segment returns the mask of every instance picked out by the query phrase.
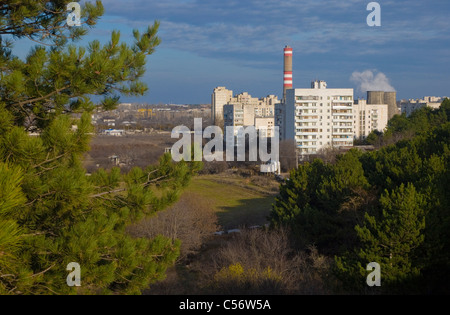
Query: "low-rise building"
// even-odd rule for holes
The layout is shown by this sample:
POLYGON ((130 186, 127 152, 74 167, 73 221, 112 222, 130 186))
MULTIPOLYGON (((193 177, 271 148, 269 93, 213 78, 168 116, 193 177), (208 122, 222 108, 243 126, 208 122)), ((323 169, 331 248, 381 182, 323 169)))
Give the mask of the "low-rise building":
POLYGON ((433 109, 437 109, 440 108, 441 104, 446 97, 427 96, 422 99, 416 99, 402 100, 399 102, 399 106, 401 110, 401 113, 407 115, 405 116, 410 116, 414 111, 419 109, 421 108, 428 107, 433 109))
POLYGON ((125 131, 123 130, 111 129, 107 129, 109 130, 104 130, 103 134, 109 136, 113 136, 120 137, 124 135, 125 133, 125 131))

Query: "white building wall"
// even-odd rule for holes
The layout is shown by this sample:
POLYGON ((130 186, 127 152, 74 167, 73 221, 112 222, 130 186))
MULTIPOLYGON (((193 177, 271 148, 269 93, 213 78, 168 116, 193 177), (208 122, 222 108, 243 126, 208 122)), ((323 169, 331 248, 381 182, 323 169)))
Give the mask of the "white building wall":
POLYGON ((354 127, 353 112, 353 89, 328 89, 325 81, 313 81, 311 89, 293 89, 287 91, 286 110, 286 139, 295 139, 299 150, 302 155, 315 154, 320 150, 329 147, 346 147, 353 146, 354 127))
POLYGON ((441 104, 446 97, 427 96, 422 99, 417 99, 401 100, 400 105, 401 113, 407 115, 405 116, 410 116, 413 112, 421 108, 425 107, 429 107, 433 109, 437 109, 440 108, 441 104))
POLYGON ((354 135, 355 139, 365 139, 372 131, 377 130, 382 132, 386 129, 388 122, 388 104, 377 104, 367 105, 367 100, 359 100, 353 105, 354 121, 354 135))
POLYGON ((259 131, 259 135, 263 137, 267 137, 270 138, 274 136, 274 128, 275 126, 273 117, 256 117, 255 120, 254 124, 255 128, 259 131))
POLYGON ((227 104, 230 102, 233 96, 233 91, 229 90, 224 87, 218 87, 214 89, 212 96, 211 105, 212 107, 211 116, 213 123, 217 123, 215 122, 223 119, 223 106, 227 104))

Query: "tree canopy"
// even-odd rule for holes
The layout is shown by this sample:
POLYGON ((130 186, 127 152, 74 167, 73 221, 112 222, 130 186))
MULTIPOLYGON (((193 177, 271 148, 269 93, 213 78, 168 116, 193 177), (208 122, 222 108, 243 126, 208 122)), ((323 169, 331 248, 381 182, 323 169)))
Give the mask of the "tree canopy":
POLYGON ((395 116, 384 133, 377 135, 386 143, 379 150, 363 153, 354 149, 339 157, 336 163, 325 163, 319 160, 303 164, 291 172, 289 180, 282 185, 271 214, 272 225, 287 225, 293 230, 298 246, 304 247, 314 243, 321 252, 336 257, 335 273, 349 292, 367 292, 366 278, 367 274, 366 267, 371 261, 381 264, 382 292, 389 293, 447 292, 450 270, 450 198, 448 192, 450 176, 450 100, 446 99, 438 110, 424 108, 415 112, 409 117, 402 115, 395 116), (396 138, 394 142, 385 140, 396 138))
POLYGON ((157 34, 159 25, 157 21, 143 32, 135 30, 133 45, 121 42, 119 31, 112 32, 110 42, 103 45, 98 41, 91 42, 85 47, 75 45, 75 41, 81 39, 103 14, 102 2, 85 3, 82 8, 82 27, 69 27, 66 22, 68 1, 28 1, 8 0, 0 2, 0 132, 0 294, 138 294, 153 282, 164 278, 166 268, 176 260, 179 252, 179 241, 158 236, 152 239, 132 237, 126 233, 125 227, 176 202, 181 191, 200 167, 199 163, 173 163, 169 153, 161 157, 159 165, 133 169, 129 174, 122 174, 119 169, 87 174, 81 163, 83 155, 88 149, 92 130, 91 114, 94 109, 114 109, 122 95, 143 95, 148 87, 140 80, 144 74, 147 56, 151 55, 161 42, 157 34), (37 42, 24 61, 15 55, 14 42, 22 37, 37 42), (69 273, 66 268, 71 261, 81 265, 81 287, 69 287, 65 281, 69 273), (100 96, 104 99, 97 104, 92 101, 92 96, 100 96), (78 113, 80 118, 74 118, 73 113, 78 113), (39 136, 30 136, 31 131, 39 136))

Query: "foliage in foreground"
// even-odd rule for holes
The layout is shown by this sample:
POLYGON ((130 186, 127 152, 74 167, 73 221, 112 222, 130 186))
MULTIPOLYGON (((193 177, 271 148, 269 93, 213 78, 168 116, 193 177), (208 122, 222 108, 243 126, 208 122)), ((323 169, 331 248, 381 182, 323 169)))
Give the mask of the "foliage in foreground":
POLYGON ((123 176, 117 168, 109 172, 100 171, 88 177, 81 164, 82 155, 89 149, 91 127, 90 116, 95 108, 112 109, 118 104, 120 95, 143 95, 148 88, 140 81, 145 72, 146 57, 152 53, 161 41, 157 35, 159 23, 155 23, 144 32, 134 31, 134 42, 131 46, 120 42, 120 32, 113 32, 109 43, 102 45, 96 40, 83 47, 68 44, 69 40, 81 39, 103 14, 102 2, 84 4, 82 13, 83 27, 70 29, 66 24, 66 6, 71 1, 2 1, 0 20, 0 294, 122 294, 139 293, 151 283, 164 278, 166 268, 177 259, 180 245, 178 241, 160 236, 152 238, 133 238, 125 232, 127 226, 174 203, 191 177, 200 168, 199 164, 173 163, 170 155, 163 156, 158 165, 142 169, 136 168, 123 176), (14 55, 14 43, 17 38, 27 38, 39 43, 23 61, 14 55), (70 287, 65 283, 69 272, 66 268, 72 261, 81 265, 81 287, 70 287), (90 100, 93 95, 104 97, 100 104, 95 104, 90 100), (71 119, 74 113, 79 114, 80 119, 71 119), (39 133, 39 136, 30 137, 29 132, 39 133))
POLYGON ((425 108, 417 111, 411 117, 397 116, 390 122, 387 130, 382 137, 399 140, 383 147, 378 151, 363 153, 355 149, 338 157, 335 164, 325 163, 320 160, 304 164, 291 172, 290 180, 283 184, 270 216, 273 226, 287 225, 293 230, 298 247, 304 247, 309 244, 315 244, 321 253, 336 257, 335 273, 341 280, 347 292, 366 292, 366 266, 371 262, 377 262, 381 265, 382 287, 381 291, 385 293, 430 293, 448 292, 450 268, 450 196, 448 192, 450 181, 450 100, 446 99, 438 111, 425 108))

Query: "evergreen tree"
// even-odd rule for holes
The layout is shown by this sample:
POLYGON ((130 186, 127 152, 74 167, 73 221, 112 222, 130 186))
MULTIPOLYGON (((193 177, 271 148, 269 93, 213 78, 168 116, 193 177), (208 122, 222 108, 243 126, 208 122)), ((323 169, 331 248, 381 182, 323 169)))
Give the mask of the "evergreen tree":
POLYGON ((338 159, 334 165, 315 160, 312 164, 305 164, 291 173, 289 181, 282 185, 271 214, 273 225, 285 224, 292 228, 296 242, 305 245, 314 243, 322 253, 337 255, 335 273, 349 291, 356 292, 375 292, 366 285, 367 272, 366 267, 370 262, 378 262, 382 268, 382 292, 425 293, 448 293, 450 268, 450 198, 448 191, 450 176, 450 128, 449 115, 450 101, 446 98, 439 109, 434 110, 425 108, 419 110, 409 117, 397 115, 390 123, 387 131, 379 138, 393 137, 398 139, 376 151, 359 154, 352 150, 338 159))
MULTIPOLYGON (((145 72, 146 57, 152 54, 160 42, 157 22, 144 32, 134 31, 134 44, 130 46, 120 42, 120 32, 113 32, 109 43, 103 45, 94 40, 86 48, 73 46, 67 41, 81 39, 88 29, 84 27, 69 27, 66 22, 68 1, 26 1, 8 0, 1 3, 0 30, 0 294, 138 294, 151 283, 164 278, 166 268, 175 261, 179 251, 179 241, 160 237, 153 239, 134 239, 126 233, 126 226, 165 208, 176 201, 181 191, 200 167, 199 163, 173 163, 169 154, 162 157, 158 165, 142 169, 137 168, 122 176, 117 168, 109 172, 101 171, 88 177, 81 163, 83 154, 89 149, 90 134, 92 130, 90 119, 92 111, 97 108, 112 109, 118 104, 120 95, 143 95, 148 89, 140 80, 145 72), (14 55, 14 38, 26 37, 39 43, 23 61, 14 55), (69 273, 66 268, 72 261, 81 265, 81 287, 69 287, 65 281, 69 273), (103 96, 101 104, 94 104, 90 98, 94 95, 103 96), (30 131, 40 133, 35 137, 28 136, 30 131), (72 113, 78 113, 81 118, 73 119, 72 113)), ((103 13, 101 0, 95 4, 85 3, 82 12, 83 25, 92 27, 103 13)))
POLYGON ((273 226, 286 225, 291 227, 301 248, 313 244, 317 245, 319 249, 334 253, 339 252, 343 244, 349 245, 354 237, 353 228, 361 215, 359 209, 363 203, 369 187, 359 160, 360 152, 353 150, 347 154, 338 157, 336 164, 332 165, 317 159, 311 164, 307 163, 292 171, 289 180, 280 187, 280 194, 276 199, 270 217, 273 226), (351 202, 355 206, 350 206, 351 202))
POLYGON ((412 183, 406 186, 402 185, 391 192, 386 191, 380 198, 381 212, 378 218, 365 213, 365 224, 361 226, 357 225, 355 228, 363 246, 357 251, 357 260, 347 257, 337 259, 337 267, 348 276, 352 277, 358 287, 365 287, 366 267, 368 263, 375 262, 381 265, 381 271, 382 287, 386 290, 394 290, 392 288, 413 289, 405 285, 405 281, 415 280, 420 274, 421 269, 417 263, 415 251, 424 241, 425 216, 423 196, 417 192, 412 183))
POLYGON ((381 137, 383 133, 377 130, 373 130, 367 137, 365 140, 365 144, 374 145, 378 145, 381 137))

